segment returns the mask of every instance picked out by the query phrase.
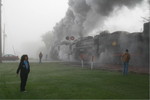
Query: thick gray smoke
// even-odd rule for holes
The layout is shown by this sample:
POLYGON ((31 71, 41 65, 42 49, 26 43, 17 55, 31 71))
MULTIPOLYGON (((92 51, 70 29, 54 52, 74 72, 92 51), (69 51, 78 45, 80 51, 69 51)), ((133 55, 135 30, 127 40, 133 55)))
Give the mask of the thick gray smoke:
MULTIPOLYGON (((68 5, 69 3, 69 7, 65 17, 58 23, 57 23, 53 29, 53 40, 52 40, 54 44, 58 44, 63 41, 64 41, 66 36, 73 36, 76 38, 77 38, 81 37, 86 36, 92 31, 97 28, 98 28, 102 27, 105 20, 107 20, 108 17, 111 16, 112 12, 118 10, 123 7, 126 7, 130 9, 134 7, 138 4, 139 4, 144 0, 69 0, 68 5)), ((43 39, 44 41, 44 38, 43 39)))
POLYGON ((70 36, 72 35, 78 38, 79 37, 85 36, 89 33, 95 28, 96 28, 98 24, 98 28, 99 27, 103 25, 103 23, 110 14, 116 9, 118 9, 124 6, 129 7, 127 8, 132 8, 136 6, 138 4, 142 2, 142 0, 69 0, 69 6, 68 10, 64 19, 62 19, 59 23, 58 22, 54 28, 53 32, 56 37, 57 40, 55 41, 60 41, 65 39, 65 37, 69 35, 70 36))

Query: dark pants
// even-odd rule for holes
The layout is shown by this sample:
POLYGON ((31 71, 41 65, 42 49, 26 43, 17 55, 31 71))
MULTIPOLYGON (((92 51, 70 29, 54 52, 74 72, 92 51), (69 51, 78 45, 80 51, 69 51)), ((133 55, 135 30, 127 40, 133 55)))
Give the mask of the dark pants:
POLYGON ((20 87, 20 91, 25 91, 26 81, 27 83, 28 74, 27 73, 23 74, 22 73, 20 74, 21 82, 20 87))
POLYGON ((39 63, 42 63, 42 58, 39 58, 39 63))
POLYGON ((126 75, 128 74, 128 67, 129 63, 128 62, 124 62, 124 65, 123 74, 126 75))

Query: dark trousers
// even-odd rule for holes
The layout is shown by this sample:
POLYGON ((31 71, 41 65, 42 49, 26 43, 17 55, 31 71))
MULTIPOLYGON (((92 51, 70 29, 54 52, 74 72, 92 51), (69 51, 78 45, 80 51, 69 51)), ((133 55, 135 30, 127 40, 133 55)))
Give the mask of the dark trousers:
POLYGON ((39 63, 42 63, 42 58, 39 58, 39 63))
POLYGON ((126 75, 128 74, 128 69, 129 63, 128 62, 124 62, 124 65, 123 74, 126 75))
POLYGON ((21 82, 20 87, 20 91, 25 91, 26 81, 27 83, 28 74, 26 73, 24 74, 20 74, 21 82))

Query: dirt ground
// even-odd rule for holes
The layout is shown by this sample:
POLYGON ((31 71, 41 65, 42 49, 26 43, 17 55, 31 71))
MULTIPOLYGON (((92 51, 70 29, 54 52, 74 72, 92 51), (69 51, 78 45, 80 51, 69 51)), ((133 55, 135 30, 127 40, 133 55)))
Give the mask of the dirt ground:
MULTIPOLYGON (((102 64, 94 63, 93 69, 100 69, 105 70, 116 71, 120 71, 120 73, 123 69, 123 65, 119 64, 102 64)), ((128 69, 130 73, 131 72, 143 74, 149 74, 150 70, 149 67, 137 66, 132 66, 130 64, 128 69)), ((82 67, 81 63, 77 62, 68 62, 66 63, 65 61, 65 64, 67 64, 75 66, 82 67)), ((85 67, 90 68, 91 63, 90 65, 90 63, 87 63, 82 66, 85 67)))
MULTIPOLYGON (((147 67, 137 66, 139 67, 135 66, 130 66, 130 64, 128 68, 129 72, 132 72, 144 74, 149 74, 149 68, 147 67)), ((108 64, 104 64, 99 66, 97 64, 96 68, 97 68, 109 70, 120 71, 124 70, 123 69, 123 65, 114 65, 116 64, 112 65, 108 64)))

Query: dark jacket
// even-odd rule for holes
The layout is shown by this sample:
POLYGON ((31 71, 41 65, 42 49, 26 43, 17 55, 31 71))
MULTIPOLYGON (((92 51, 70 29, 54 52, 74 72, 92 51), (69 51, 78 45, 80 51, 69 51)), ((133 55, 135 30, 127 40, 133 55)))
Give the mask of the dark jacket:
POLYGON ((27 60, 28 64, 28 69, 26 69, 24 62, 20 62, 20 63, 17 70, 17 75, 20 71, 20 74, 28 74, 30 71, 30 65, 28 61, 27 60))

